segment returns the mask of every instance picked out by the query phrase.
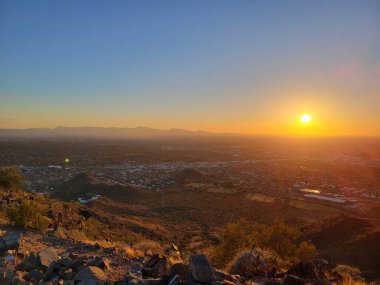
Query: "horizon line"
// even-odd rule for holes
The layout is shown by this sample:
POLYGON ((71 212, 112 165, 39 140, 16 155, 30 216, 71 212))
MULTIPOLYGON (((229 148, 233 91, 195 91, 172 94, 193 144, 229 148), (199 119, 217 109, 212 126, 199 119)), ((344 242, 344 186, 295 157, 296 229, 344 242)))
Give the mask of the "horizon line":
POLYGON ((329 134, 278 134, 252 133, 230 132, 215 132, 198 129, 197 130, 189 129, 177 128, 163 129, 143 126, 131 127, 118 127, 110 126, 112 127, 92 126, 57 126, 55 127, 42 127, 20 128, 6 128, 0 127, 0 130, 11 131, 45 130, 49 130, 52 131, 65 128, 68 129, 116 129, 120 130, 127 129, 133 130, 134 129, 146 129, 150 130, 166 132, 175 131, 182 131, 196 133, 202 133, 206 135, 215 136, 230 136, 253 137, 271 137, 294 138, 324 138, 322 137, 330 138, 347 137, 370 138, 380 138, 380 134, 363 135, 347 134, 339 134, 335 135, 329 134))

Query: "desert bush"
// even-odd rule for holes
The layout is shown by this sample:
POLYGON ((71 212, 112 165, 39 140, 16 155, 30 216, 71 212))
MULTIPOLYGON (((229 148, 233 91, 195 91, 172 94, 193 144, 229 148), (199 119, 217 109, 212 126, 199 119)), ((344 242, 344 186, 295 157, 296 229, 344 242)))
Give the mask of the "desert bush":
POLYGON ((337 274, 342 277, 344 281, 349 283, 346 284, 353 284, 351 283, 348 282, 352 282, 357 281, 361 281, 363 280, 361 276, 362 272, 361 273, 360 269, 347 265, 346 265, 340 264, 342 265, 337 265, 332 271, 332 272, 337 274))
POLYGON ((75 241, 83 242, 87 242, 87 238, 88 239, 84 232, 79 230, 68 230, 66 234, 67 236, 75 241))
POLYGON ((281 262, 280 258, 274 253, 266 250, 262 250, 258 248, 251 250, 246 250, 241 252, 237 254, 233 260, 227 266, 228 273, 248 276, 257 275, 267 276, 270 271, 274 268, 277 268, 281 262))
POLYGON ((93 239, 101 233, 102 225, 102 223, 96 219, 92 217, 91 217, 85 221, 83 229, 84 234, 90 239, 93 239))
POLYGON ((355 280, 350 276, 344 276, 342 281, 341 284, 342 285, 367 285, 368 283, 362 280, 355 280))
POLYGON ((7 167, 0 170, 0 186, 2 186, 9 189, 16 190, 22 190, 24 187, 24 178, 22 174, 20 172, 17 167, 7 167))
POLYGON ((240 220, 234 223, 228 224, 225 230, 221 241, 214 251, 213 260, 218 266, 224 266, 231 261, 235 255, 243 250, 251 250, 256 248, 260 248, 272 252, 282 260, 282 266, 290 266, 304 259, 312 259, 317 255, 317 251, 314 245, 309 242, 299 242, 300 233, 298 229, 287 224, 280 220, 276 221, 270 225, 258 224, 254 224, 250 223, 245 220, 240 220))
POLYGON ((318 257, 318 252, 314 244, 309 241, 302 241, 299 245, 297 251, 297 257, 301 260, 312 260, 318 257))
POLYGON ((150 251, 151 252, 163 254, 163 250, 160 244, 154 241, 148 240, 138 242, 135 246, 135 248, 142 251, 146 253, 150 251))
POLYGON ((47 228, 48 224, 47 218, 42 215, 40 208, 40 204, 34 201, 24 200, 19 203, 18 205, 13 208, 11 208, 7 211, 7 215, 10 221, 14 223, 15 225, 23 227, 28 227, 42 230, 47 228))
POLYGON ((297 240, 300 236, 300 232, 296 228, 289 225, 280 220, 278 220, 268 226, 266 225, 257 225, 255 230, 259 231, 259 238, 258 242, 260 247, 265 248, 269 248, 273 250, 278 253, 281 258, 288 258, 296 252, 297 248, 297 240))
POLYGON ((257 242, 257 238, 254 234, 252 225, 246 219, 241 219, 236 222, 228 224, 224 232, 223 237, 219 245, 215 249, 213 259, 214 262, 220 266, 225 266, 228 262, 232 260, 237 253, 245 249, 254 247, 257 242))

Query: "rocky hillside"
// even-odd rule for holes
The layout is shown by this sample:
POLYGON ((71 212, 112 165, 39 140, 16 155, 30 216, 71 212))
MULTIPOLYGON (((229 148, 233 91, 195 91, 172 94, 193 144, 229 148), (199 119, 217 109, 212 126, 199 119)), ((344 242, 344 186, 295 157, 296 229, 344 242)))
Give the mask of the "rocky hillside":
MULTIPOLYGON (((178 215, 181 211, 181 200, 170 205, 163 197, 170 197, 170 193, 148 199, 144 192, 141 196, 128 193, 124 188, 117 188, 117 192, 126 191, 124 199, 130 203, 117 203, 107 196, 116 185, 100 182, 87 175, 80 175, 67 182, 74 194, 84 194, 88 191, 107 189, 103 194, 105 198, 83 205, 77 202, 64 202, 52 199, 47 194, 27 193, 16 189, 0 188, 0 285, 44 284, 48 285, 65 284, 121 284, 166 285, 189 284, 193 285, 284 284, 363 284, 360 270, 347 266, 336 266, 336 261, 332 264, 323 259, 309 258, 301 258, 286 265, 280 262, 295 257, 289 255, 280 257, 275 254, 287 252, 279 248, 277 252, 261 250, 257 246, 241 247, 238 252, 225 259, 225 264, 218 263, 207 249, 206 239, 214 244, 221 244, 220 237, 212 236, 205 229, 213 223, 200 223, 193 208, 174 219, 168 213, 178 215), (190 235, 190 241, 183 242, 186 235, 190 235), (249 251, 239 251, 249 247, 249 251)), ((244 231, 248 228, 238 227, 232 231, 233 241, 225 239, 223 255, 242 240, 240 236, 253 233, 244 231)), ((198 191, 199 197, 187 193, 172 193, 177 198, 189 197, 186 203, 199 207, 202 200, 209 201, 198 191)), ((220 207, 227 196, 213 195, 213 201, 220 207)), ((310 238, 315 238, 322 242, 326 236, 316 231, 310 233, 310 238)), ((329 230, 331 235, 340 227, 331 222, 329 230)), ((275 243, 292 248, 281 240, 275 243)), ((270 227, 265 228, 262 224, 258 229, 270 231, 270 227)), ((285 226, 283 229, 293 232, 293 228, 285 226)), ((203 213, 210 213, 211 204, 203 213)), ((363 223, 363 229, 367 229, 369 224, 363 223)), ((351 223, 342 223, 345 228, 351 223)), ((271 249, 263 244, 262 248, 271 249)), ((376 250, 372 256, 376 259, 376 250)))
MULTIPOLYGON (((1 232, 0 243, 0 285, 42 284, 46 285, 65 284, 96 285, 109 284, 176 285, 180 284, 199 285, 229 285, 250 284, 276 285, 285 284, 291 285, 312 284, 325 284, 342 283, 346 277, 340 272, 334 269, 324 260, 305 261, 285 271, 272 266, 270 259, 258 251, 252 251, 237 260, 229 273, 218 269, 212 266, 205 255, 199 254, 185 258, 175 245, 167 248, 163 254, 156 254, 148 249, 138 255, 127 251, 122 247, 109 243, 104 245, 78 242, 68 239, 60 239, 50 235, 45 236, 31 232, 22 232, 12 229, 5 229, 1 232)), ((359 280, 359 276, 350 277, 359 280)))

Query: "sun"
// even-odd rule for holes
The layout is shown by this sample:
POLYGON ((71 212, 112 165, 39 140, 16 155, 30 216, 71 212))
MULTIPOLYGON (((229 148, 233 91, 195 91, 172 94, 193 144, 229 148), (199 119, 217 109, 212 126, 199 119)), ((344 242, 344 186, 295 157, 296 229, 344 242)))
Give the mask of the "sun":
POLYGON ((309 123, 312 119, 312 116, 308 114, 303 114, 300 119, 303 124, 309 123))

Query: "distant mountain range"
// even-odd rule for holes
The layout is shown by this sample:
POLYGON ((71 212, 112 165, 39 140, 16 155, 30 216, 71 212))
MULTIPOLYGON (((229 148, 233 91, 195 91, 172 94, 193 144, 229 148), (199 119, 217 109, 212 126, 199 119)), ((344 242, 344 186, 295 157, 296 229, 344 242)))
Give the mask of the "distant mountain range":
POLYGON ((162 130, 144 127, 128 128, 113 128, 91 127, 58 127, 53 129, 47 128, 15 129, 0 129, 0 138, 138 138, 153 138, 190 137, 209 136, 213 134, 203 131, 194 131, 179 129, 162 130))

